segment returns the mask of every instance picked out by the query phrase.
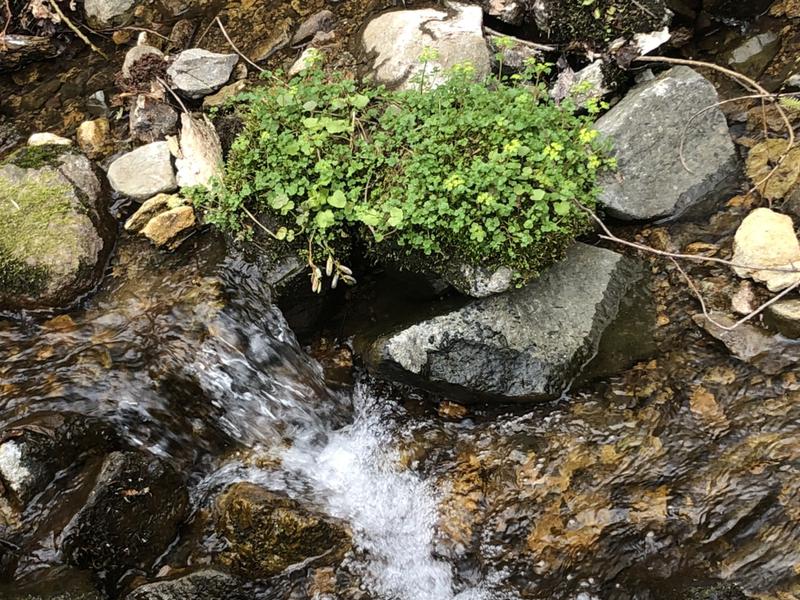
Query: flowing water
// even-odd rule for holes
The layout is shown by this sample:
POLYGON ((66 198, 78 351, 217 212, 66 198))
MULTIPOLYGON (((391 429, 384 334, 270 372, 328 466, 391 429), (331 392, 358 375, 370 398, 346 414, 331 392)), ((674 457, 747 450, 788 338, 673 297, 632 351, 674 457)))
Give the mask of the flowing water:
MULTIPOLYGON (((550 404, 507 411, 473 409, 469 417, 452 421, 438 417, 429 404, 366 379, 351 388, 328 390, 322 368, 301 349, 252 264, 226 254, 215 240, 200 236, 188 252, 164 257, 129 238, 122 240, 102 289, 83 307, 66 315, 0 321, 1 428, 38 414, 65 411, 97 416, 115 425, 133 445, 166 458, 189 473, 193 504, 201 508, 223 487, 235 481, 253 481, 349 522, 357 547, 342 567, 369 598, 385 600, 502 600, 520 598, 679 598, 688 583, 730 579, 754 594, 796 587, 800 556, 800 384, 793 373, 767 378, 708 342, 686 317, 689 301, 671 306, 672 325, 663 333, 666 349, 653 361, 550 404)), ((59 561, 57 546, 41 540, 20 563, 18 576, 59 561)), ((264 597, 288 598, 284 590, 264 597)))

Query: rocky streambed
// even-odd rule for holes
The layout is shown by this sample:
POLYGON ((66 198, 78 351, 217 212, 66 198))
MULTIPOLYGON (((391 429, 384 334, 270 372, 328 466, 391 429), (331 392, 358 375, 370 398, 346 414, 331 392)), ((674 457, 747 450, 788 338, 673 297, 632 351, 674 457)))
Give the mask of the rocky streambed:
POLYGON ((750 4, 653 0, 637 3, 500 2, 396 7, 356 3, 260 4, 83 3, 68 14, 96 29, 108 62, 59 30, 19 55, 4 49, 0 88, 5 94, 0 149, 0 452, 0 599, 339 599, 409 600, 795 598, 800 592, 800 350, 795 265, 800 263, 799 157, 787 147, 786 124, 796 127, 799 113, 751 98, 716 104, 742 94, 712 69, 630 62, 655 48, 674 57, 711 58, 758 80, 770 93, 796 90, 799 13, 791 0, 750 4), (537 280, 517 289, 511 271, 457 263, 435 274, 398 272, 393 265, 355 264, 358 286, 312 294, 303 265, 291 254, 279 260, 261 251, 259 236, 244 245, 208 227, 179 189, 209 182, 236 133, 236 123, 217 105, 256 83, 255 65, 302 70, 317 50, 337 67, 396 86, 412 85, 420 50, 433 46, 443 67, 468 59, 485 74, 503 68, 495 53, 505 34, 518 36, 512 52, 557 61, 551 94, 592 93, 611 102, 596 128, 613 142, 619 169, 603 182, 602 216, 611 228, 585 236, 537 280), (772 298, 757 317, 738 327, 730 325, 772 298))

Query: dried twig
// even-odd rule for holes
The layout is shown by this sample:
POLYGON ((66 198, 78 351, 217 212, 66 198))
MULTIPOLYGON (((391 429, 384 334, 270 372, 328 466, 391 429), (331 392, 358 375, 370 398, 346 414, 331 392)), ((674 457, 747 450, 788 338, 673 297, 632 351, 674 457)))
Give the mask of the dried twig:
POLYGON ((121 26, 115 28, 103 30, 103 33, 114 32, 120 30, 139 31, 151 34, 163 40, 170 42, 173 41, 169 37, 157 32, 157 31, 148 28, 136 26, 121 26))
MULTIPOLYGON (((744 87, 755 92, 764 98, 772 98, 771 94, 756 81, 737 72, 709 62, 658 56, 642 56, 633 60, 640 62, 661 62, 671 64, 710 68, 731 77, 744 87)), ((771 171, 760 181, 755 183, 751 191, 758 190, 761 186, 766 184, 782 165, 795 143, 795 136, 794 129, 788 117, 778 101, 773 102, 784 123, 788 132, 787 147, 771 171)))
POLYGON ((63 12, 58 5, 56 0, 49 0, 50 5, 58 16, 67 26, 70 29, 86 44, 95 52, 107 60, 108 60, 108 56, 93 43, 88 38, 63 12))
POLYGON ((234 51, 244 60, 260 72, 264 72, 266 70, 261 67, 251 60, 243 53, 238 49, 229 36, 222 23, 218 15, 215 20, 221 31, 223 35, 234 51))
POLYGON ((573 203, 589 215, 598 225, 603 232, 598 238, 614 243, 627 246, 646 253, 667 258, 674 264, 698 300, 704 315, 710 322, 724 330, 730 331, 757 316, 767 308, 800 286, 800 279, 789 287, 730 326, 726 326, 716 321, 710 314, 701 293, 689 275, 678 262, 679 259, 718 264, 745 269, 800 273, 800 269, 783 267, 770 267, 746 265, 718 258, 670 252, 657 249, 647 245, 622 239, 612 233, 608 227, 593 210, 574 199, 573 203))

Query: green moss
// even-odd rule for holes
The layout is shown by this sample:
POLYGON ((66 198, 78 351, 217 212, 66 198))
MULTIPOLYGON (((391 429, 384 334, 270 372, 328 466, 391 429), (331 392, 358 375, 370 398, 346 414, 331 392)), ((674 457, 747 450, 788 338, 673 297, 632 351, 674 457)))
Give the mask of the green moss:
POLYGON ((47 258, 63 250, 66 245, 79 243, 70 237, 59 235, 63 228, 75 222, 76 217, 70 202, 72 188, 58 179, 54 173, 40 172, 30 179, 20 182, 15 182, 0 174, 0 282, 5 292, 35 295, 45 289, 48 276, 47 258))
POLYGON ((548 34, 556 41, 569 41, 580 42, 594 46, 602 46, 621 36, 629 36, 634 33, 652 31, 664 26, 659 17, 665 13, 665 0, 641 0, 637 4, 627 0, 559 0, 552 3, 552 15, 549 20, 553 28, 548 34))
POLYGON ((69 146, 59 145, 45 145, 41 146, 26 146, 16 151, 0 164, 12 164, 21 168, 30 169, 36 169, 54 164, 56 159, 64 154, 73 151, 69 146))

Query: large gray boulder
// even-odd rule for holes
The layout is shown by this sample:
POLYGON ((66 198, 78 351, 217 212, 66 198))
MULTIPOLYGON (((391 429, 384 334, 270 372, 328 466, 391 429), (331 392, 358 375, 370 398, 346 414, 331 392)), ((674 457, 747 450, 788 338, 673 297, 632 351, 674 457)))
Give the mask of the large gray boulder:
MULTIPOLYGON (((515 400, 541 400, 559 396, 595 354, 627 298, 639 291, 647 299, 643 270, 637 262, 612 251, 577 243, 569 250, 565 259, 549 269, 537 280, 520 289, 471 302, 460 308, 378 337, 366 353, 368 368, 381 374, 440 391, 461 393, 464 400, 493 397, 515 400)), ((653 312, 646 311, 644 321, 626 325, 638 329, 638 339, 645 340, 653 312)), ((629 349, 631 358, 640 358, 636 349, 629 349)))
POLYGON ((176 90, 188 98, 199 98, 215 92, 227 83, 238 60, 238 56, 234 54, 220 54, 197 48, 192 48, 179 53, 167 70, 167 74, 176 90))
POLYGON ((678 66, 664 73, 657 78, 633 89, 625 98, 598 121, 595 127, 613 143, 619 170, 603 177, 600 184, 603 189, 600 200, 610 216, 625 220, 647 220, 699 213, 711 207, 733 188, 738 178, 739 168, 737 157, 724 114, 715 104, 720 100, 712 84, 699 74, 688 67, 678 66), (689 172, 682 163, 679 150, 685 129, 683 157, 689 172), (702 113, 690 124, 689 119, 699 111, 709 107, 715 107, 702 113))
POLYGON ((102 197, 100 184, 88 159, 61 146, 47 146, 36 148, 25 148, 0 165, 0 309, 41 308, 62 306, 70 303, 93 288, 100 276, 113 243, 114 232, 112 220, 102 197))
POLYGON ((406 88, 416 86, 416 77, 425 69, 427 85, 436 85, 442 82, 447 70, 458 64, 469 63, 475 68, 476 78, 482 78, 489 74, 491 66, 490 55, 482 29, 482 12, 480 7, 451 2, 447 4, 448 11, 431 8, 415 10, 402 10, 385 13, 371 20, 362 33, 362 43, 369 56, 373 58, 372 68, 375 79, 379 82, 393 87, 406 88), (425 66, 419 61, 426 49, 434 51, 436 56, 425 66))
POLYGON ((145 200, 159 193, 175 191, 178 187, 168 143, 164 141, 159 141, 144 145, 115 159, 109 166, 107 174, 109 182, 115 191, 137 200, 145 200))

